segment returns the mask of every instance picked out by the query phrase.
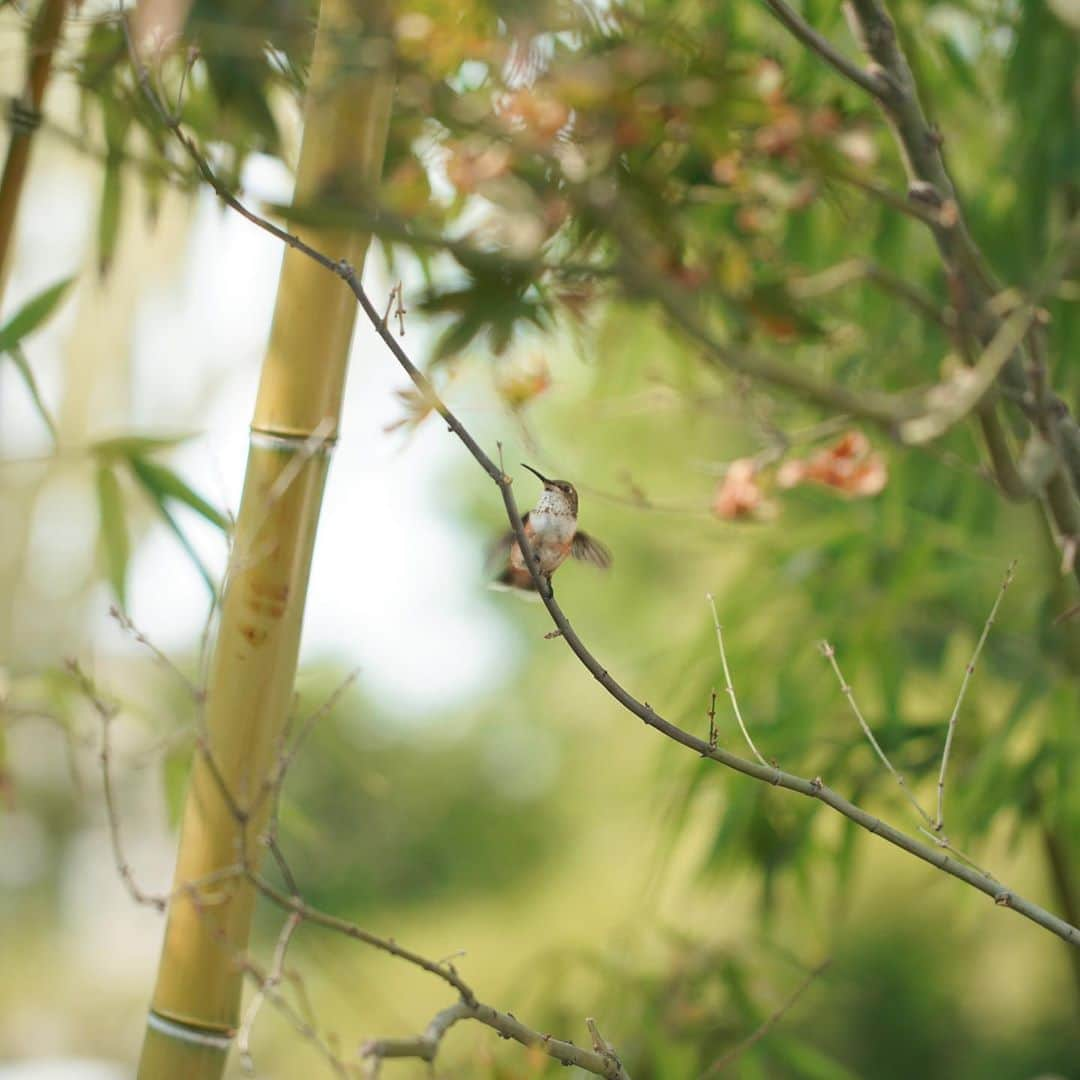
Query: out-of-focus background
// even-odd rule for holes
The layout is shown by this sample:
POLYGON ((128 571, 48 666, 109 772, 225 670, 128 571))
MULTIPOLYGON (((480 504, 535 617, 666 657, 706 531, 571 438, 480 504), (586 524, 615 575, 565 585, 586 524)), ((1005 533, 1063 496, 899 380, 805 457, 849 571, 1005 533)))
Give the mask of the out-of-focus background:
MULTIPOLYGON (((410 424, 404 373, 361 319, 315 552, 295 713, 316 710, 354 668, 358 676, 303 747, 284 789, 281 838, 308 902, 458 966, 481 996, 543 1030, 587 1043, 584 1016, 596 1016, 636 1078, 698 1078, 805 987, 789 1011, 721 1071, 742 1077, 1080 1077, 1080 968, 1063 942, 800 798, 710 766, 651 732, 608 697, 550 630, 544 607, 487 589, 486 549, 505 526, 497 491, 438 419, 410 424)), ((1076 918, 1078 671, 1061 560, 1031 505, 1009 506, 984 476, 970 430, 924 450, 898 449, 870 427, 867 485, 733 486, 731 463, 774 447, 777 427, 794 436, 790 457, 803 461, 863 426, 721 378, 644 303, 611 295, 545 329, 519 327, 497 356, 479 337, 439 371, 447 400, 488 450, 500 442, 523 509, 540 488, 519 460, 579 485, 582 524, 615 552, 610 573, 571 563, 557 576, 558 597, 592 650, 618 679, 668 717, 705 737, 712 689, 720 745, 746 754, 727 699, 706 592, 714 594, 739 702, 759 750, 788 769, 826 781, 895 825, 916 832, 918 821, 860 733, 818 643, 831 640, 865 714, 920 798, 931 805, 948 716, 1008 563, 1020 558, 960 714, 948 809, 953 842, 1019 893, 1076 918)), ((220 205, 208 189, 171 186, 105 154, 107 118, 88 107, 79 64, 98 9, 76 8, 61 42, 19 212, 0 324, 62 277, 76 280, 23 349, 57 433, 55 443, 15 362, 0 359, 0 703, 4 709, 0 843, 0 1078, 133 1076, 164 923, 127 894, 112 852, 98 757, 101 724, 64 669, 72 657, 122 709, 112 728, 115 801, 126 859, 144 890, 169 888, 195 715, 181 680, 114 620, 116 539, 99 478, 103 439, 169 438, 148 455, 226 515, 237 511, 251 411, 276 291, 281 245, 220 205)), ((895 3, 979 235, 1004 280, 1027 285, 1057 245, 1064 206, 1077 207, 1075 12, 1066 5, 895 3)), ((735 232, 719 270, 759 336, 817 370, 904 387, 906 371, 937 372, 948 338, 866 283, 811 312, 768 306, 782 291, 769 266, 812 271, 870 256, 944 297, 933 246, 918 224, 846 189, 772 190, 762 169, 735 232)), ((228 559, 224 533, 182 500, 163 501, 116 466, 128 549, 123 593, 133 625, 191 679, 201 675, 211 591, 228 559)), ((348 1059, 366 1037, 418 1032, 448 1000, 445 986, 391 959, 305 925, 288 954, 319 1030, 348 1059)), ((884 125, 758 11, 716 17, 751 100, 772 102, 768 130, 782 137, 779 93, 835 111, 852 155, 903 186, 884 125)), ((420 311, 426 290, 460 272, 447 254, 426 261, 376 242, 363 279, 376 299, 404 280, 408 352, 421 363, 438 354, 446 317, 420 311)), ((459 1026, 440 1052, 438 1076, 554 1075, 558 1066, 479 1027, 459 1026)), ((282 86, 269 95, 280 146, 244 155, 237 178, 253 205, 288 202, 298 123, 297 95, 282 86)), ((258 1076, 318 1075, 327 1065, 288 1020, 265 1007, 251 1044, 258 1076)), ((0 8, 0 92, 20 94, 32 5, 0 8)), ((1055 386, 1068 399, 1077 293, 1067 280, 1050 298, 1055 386)), ((281 913, 259 910, 253 951, 270 956, 281 913)), ((671 37, 708 19, 707 3, 669 13, 671 37)), ((803 7, 837 40, 846 33, 833 3, 803 7)), ((446 164, 431 169, 434 198, 456 198, 446 164)), ((461 221, 506 209, 473 193, 461 221)), ((386 1062, 384 1076, 427 1076, 421 1063, 386 1062)), ((403 8, 397 28, 406 43, 424 29, 403 8)), ((718 148, 712 177, 744 167, 718 148)), ((454 92, 482 78, 462 60, 454 92)), ((430 4, 417 16, 440 28, 447 13, 430 4)))

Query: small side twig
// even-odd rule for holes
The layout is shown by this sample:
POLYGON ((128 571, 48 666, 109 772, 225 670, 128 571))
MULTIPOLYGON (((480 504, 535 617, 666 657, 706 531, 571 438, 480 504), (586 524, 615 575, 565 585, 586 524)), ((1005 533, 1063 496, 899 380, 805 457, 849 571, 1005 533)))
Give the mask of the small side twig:
POLYGON ((1015 558, 1009 565, 994 603, 979 638, 972 656, 966 667, 957 698, 949 720, 937 785, 937 815, 932 826, 934 832, 940 835, 944 829, 944 800, 946 775, 954 736, 960 709, 973 673, 995 619, 997 612, 1007 590, 1013 579, 1017 562, 1015 558))
POLYGON ((809 988, 828 968, 832 962, 830 957, 812 969, 787 1000, 774 1012, 752 1033, 730 1050, 717 1059, 700 1075, 699 1080, 703 1080, 721 1072, 766 1036, 787 1013, 794 1007, 809 988))
POLYGON ((883 76, 875 72, 867 71, 841 53, 823 36, 815 30, 804 20, 783 0, 763 0, 764 4, 794 37, 820 56, 841 75, 862 88, 877 99, 887 93, 888 85, 883 76))
POLYGON ((288 1021, 296 1032, 314 1047, 325 1060, 333 1073, 341 1080, 352 1080, 353 1073, 342 1059, 331 1035, 323 1036, 313 1022, 298 1011, 277 988, 277 983, 271 981, 271 974, 264 971, 251 959, 242 959, 240 965, 244 973, 254 981, 266 1000, 276 1008, 288 1021))
POLYGON ((361 1056, 370 1062, 369 1076, 378 1076, 381 1063, 387 1059, 413 1058, 433 1064, 445 1033, 455 1024, 464 1019, 474 1020, 493 1029, 504 1038, 513 1040, 528 1048, 535 1048, 565 1066, 576 1066, 608 1080, 629 1080, 629 1076, 612 1046, 599 1034, 595 1020, 588 1018, 586 1024, 592 1037, 594 1049, 590 1050, 530 1028, 513 1015, 477 1001, 469 1002, 462 1000, 438 1012, 421 1035, 402 1038, 382 1038, 370 1040, 361 1047, 361 1056))
POLYGON ((996 881, 993 875, 962 851, 955 847, 942 830, 936 830, 934 821, 910 790, 903 775, 893 766, 876 739, 855 699, 853 690, 843 677, 835 656, 835 651, 828 641, 823 641, 820 648, 829 661, 839 681, 841 690, 847 699, 864 733, 881 761, 903 791, 905 795, 924 823, 917 828, 938 846, 946 850, 991 881, 996 881))
POLYGON ((926 825, 932 826, 933 820, 911 792, 904 777, 893 765, 879 744, 856 701, 853 690, 844 677, 838 664, 834 647, 827 641, 821 641, 820 647, 823 654, 828 660, 839 682, 841 691, 847 699, 860 727, 882 763, 903 791, 906 797, 926 825))
POLYGON ((301 915, 292 911, 284 923, 275 948, 271 967, 250 1001, 237 1034, 237 1048, 242 1066, 249 1074, 255 1075, 254 1063, 250 1053, 250 1040, 252 1028, 264 1001, 277 988, 283 977, 286 954, 293 935, 301 921, 301 915))
POLYGON ((394 314, 398 321, 399 327, 399 336, 404 337, 406 332, 405 321, 405 316, 407 312, 403 302, 403 283, 399 281, 396 287, 396 304, 394 314))
POLYGON ((99 758, 101 766, 103 787, 112 849, 117 870, 129 894, 138 904, 152 907, 163 913, 167 907, 167 897, 146 892, 140 887, 126 858, 123 848, 112 780, 111 761, 111 726, 119 709, 102 698, 93 682, 75 659, 68 659, 66 667, 101 720, 102 738, 99 758))
POLYGON ((204 691, 178 667, 176 663, 144 634, 135 624, 128 614, 115 605, 109 607, 109 614, 127 634, 131 636, 137 643, 150 651, 162 666, 171 671, 183 685, 196 704, 202 704, 205 697, 204 691))
MULTIPOLYGON (((725 651, 721 626, 718 617, 713 596, 710 592, 706 597, 711 608, 725 679, 725 688, 730 700, 739 727, 750 749, 759 762, 768 768, 769 764, 756 747, 743 720, 731 678, 725 651)), ((710 732, 710 745, 712 745, 712 726, 710 732)))
POLYGON ((951 320, 932 295, 872 260, 853 258, 808 276, 794 279, 790 284, 791 293, 798 299, 815 299, 855 283, 869 281, 882 291, 902 300, 927 321, 947 330, 951 328, 951 320))
POLYGON ((248 812, 252 815, 266 797, 273 800, 272 820, 276 820, 277 804, 287 774, 296 756, 313 729, 334 709, 344 695, 354 684, 359 676, 361 668, 357 666, 346 675, 320 705, 315 708, 301 723, 292 743, 282 748, 274 767, 265 779, 248 812))

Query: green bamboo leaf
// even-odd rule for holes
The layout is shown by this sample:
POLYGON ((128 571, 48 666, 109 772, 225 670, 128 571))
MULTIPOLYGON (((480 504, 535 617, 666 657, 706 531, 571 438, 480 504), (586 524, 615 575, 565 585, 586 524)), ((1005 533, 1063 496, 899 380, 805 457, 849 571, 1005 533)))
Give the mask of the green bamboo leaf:
POLYGON ((945 59, 960 84, 972 94, 979 95, 979 89, 974 68, 959 46, 947 33, 941 37, 940 42, 945 59))
POLYGON ((129 538, 125 521, 123 499, 118 480, 113 469, 107 466, 99 466, 97 473, 97 489, 100 517, 100 531, 110 582, 121 607, 126 605, 126 581, 130 550, 129 538))
POLYGON ((115 251, 121 218, 122 174, 122 158, 110 156, 105 169, 101 201, 98 219, 98 274, 103 278, 107 275, 115 251))
POLYGON ((195 437, 190 433, 185 433, 172 436, 120 436, 97 441, 90 446, 91 452, 101 460, 114 459, 130 460, 135 457, 141 457, 149 453, 171 449, 195 437))
POLYGON ((483 329, 483 321, 473 313, 468 313, 447 328, 439 337, 432 349, 430 363, 434 365, 451 358, 464 351, 483 329))
POLYGON ((104 96, 101 103, 107 151, 101 202, 98 219, 98 259, 99 273, 103 278, 108 271, 115 249, 121 220, 123 183, 124 147, 132 116, 129 105, 110 96, 104 96))
POLYGON ((330 229, 334 228, 347 229, 370 230, 378 223, 370 209, 328 199, 303 205, 267 204, 265 208, 267 213, 286 222, 291 226, 305 226, 330 229))
POLYGON ((57 431, 53 420, 44 402, 32 370, 21 347, 16 345, 11 347, 8 354, 11 358, 25 383, 40 417, 48 428, 55 445, 57 441, 57 431))
POLYGON ((24 304, 6 324, 0 328, 0 353, 9 352, 43 323, 52 313, 75 278, 69 277, 39 293, 24 304))
POLYGON ((216 584, 209 570, 201 559, 188 538, 170 513, 163 500, 154 498, 155 505, 159 513, 179 542, 206 583, 212 597, 216 597, 217 593, 216 584))
POLYGON ((137 455, 133 455, 127 460, 138 480, 157 503, 167 498, 182 502, 223 532, 228 530, 229 524, 226 517, 191 488, 172 470, 167 467, 148 461, 137 455))
POLYGON ((192 755, 189 747, 185 745, 179 750, 168 754, 163 758, 162 767, 163 790, 168 821, 171 828, 177 828, 181 820, 192 755))

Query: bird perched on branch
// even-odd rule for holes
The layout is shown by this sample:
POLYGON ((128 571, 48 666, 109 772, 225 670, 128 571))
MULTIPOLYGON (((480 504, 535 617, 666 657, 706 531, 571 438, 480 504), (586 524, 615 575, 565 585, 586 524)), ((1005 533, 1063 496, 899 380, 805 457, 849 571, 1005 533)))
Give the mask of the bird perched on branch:
MULTIPOLYGON (((553 573, 569 556, 605 569, 612 564, 612 556, 605 546, 578 528, 578 495, 573 485, 566 481, 549 479, 530 466, 521 464, 540 479, 544 486, 535 507, 523 517, 524 530, 539 571, 549 582, 553 573)), ((509 530, 497 541, 492 553, 492 563, 501 568, 492 587, 536 593, 536 586, 513 531, 509 530)))

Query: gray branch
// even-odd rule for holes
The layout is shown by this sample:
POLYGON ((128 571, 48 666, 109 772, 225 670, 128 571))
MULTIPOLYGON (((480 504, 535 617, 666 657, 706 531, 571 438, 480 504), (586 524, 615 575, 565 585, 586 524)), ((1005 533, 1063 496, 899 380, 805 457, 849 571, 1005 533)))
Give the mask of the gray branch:
MULTIPOLYGON (((588 671, 613 698, 645 724, 702 757, 757 780, 821 801, 865 830, 987 895, 999 906, 1010 908, 1076 947, 1080 947, 1080 929, 948 855, 906 835, 858 807, 827 786, 819 776, 809 779, 730 754, 667 720, 617 682, 581 641, 532 559, 530 546, 512 490, 512 480, 484 451, 435 390, 429 379, 411 360, 368 297, 354 269, 347 262, 334 260, 297 237, 250 210, 222 184, 194 142, 162 106, 141 64, 133 57, 140 85, 165 127, 174 134, 206 181, 224 203, 263 230, 339 277, 349 288, 375 330, 415 386, 433 402, 435 410, 501 492, 505 511, 539 594, 561 636, 588 671)), ((472 994, 453 971, 411 954, 402 956, 457 986, 467 1002, 472 994)), ((286 908, 306 907, 296 898, 282 894, 260 878, 259 888, 286 908)), ((322 914, 322 922, 355 937, 362 937, 351 924, 322 914)), ((398 956, 405 952, 371 935, 361 938, 398 956)), ((318 923, 317 913, 307 908, 307 917, 318 923)))
POLYGON ((422 1034, 412 1037, 375 1039, 365 1043, 361 1050, 361 1056, 377 1064, 389 1058, 414 1058, 430 1063, 434 1062, 444 1036, 453 1025, 462 1020, 474 1020, 495 1030, 504 1038, 511 1039, 528 1048, 537 1048, 565 1066, 577 1066, 595 1075, 615 1080, 630 1080, 617 1055, 595 1029, 595 1020, 587 1021, 596 1048, 591 1050, 557 1039, 528 1027, 511 1014, 482 1003, 459 1001, 436 1014, 422 1034))

